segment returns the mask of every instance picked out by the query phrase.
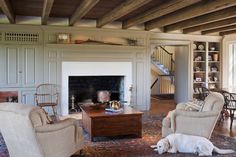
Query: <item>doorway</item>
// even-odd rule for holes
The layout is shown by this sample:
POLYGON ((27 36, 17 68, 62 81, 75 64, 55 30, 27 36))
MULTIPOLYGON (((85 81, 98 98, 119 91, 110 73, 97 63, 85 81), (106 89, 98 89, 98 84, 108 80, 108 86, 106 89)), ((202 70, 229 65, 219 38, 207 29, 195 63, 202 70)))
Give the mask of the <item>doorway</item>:
POLYGON ((151 55, 151 93, 151 101, 153 104, 153 99, 160 101, 160 100, 165 101, 170 101, 176 104, 180 102, 188 101, 190 98, 190 90, 191 74, 190 49, 189 47, 190 43, 185 43, 177 45, 173 43, 169 44, 170 43, 164 44, 166 43, 158 44, 152 44, 151 55))

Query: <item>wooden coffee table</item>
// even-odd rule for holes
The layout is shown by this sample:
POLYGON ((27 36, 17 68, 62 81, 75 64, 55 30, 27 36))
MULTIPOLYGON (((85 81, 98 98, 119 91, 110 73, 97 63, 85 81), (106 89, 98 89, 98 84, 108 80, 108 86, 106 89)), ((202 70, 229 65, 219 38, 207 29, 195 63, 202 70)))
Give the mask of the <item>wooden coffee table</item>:
POLYGON ((104 107, 95 108, 90 106, 81 106, 82 112, 82 121, 83 127, 89 134, 92 141, 94 137, 103 136, 112 136, 125 135, 129 135, 133 134, 141 138, 142 136, 142 112, 136 110, 128 106, 124 106, 123 111, 118 113, 109 112, 105 111, 104 107))

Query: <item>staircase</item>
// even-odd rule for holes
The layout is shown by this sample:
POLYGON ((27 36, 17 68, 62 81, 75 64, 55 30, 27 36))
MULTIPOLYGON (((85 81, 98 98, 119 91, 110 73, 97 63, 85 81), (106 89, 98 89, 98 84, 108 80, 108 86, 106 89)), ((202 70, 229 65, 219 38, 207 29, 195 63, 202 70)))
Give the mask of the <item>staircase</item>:
POLYGON ((171 95, 173 96, 174 92, 174 64, 173 53, 171 53, 161 46, 157 46, 153 52, 151 56, 152 68, 153 70, 157 72, 158 76, 157 77, 151 86, 151 90, 153 88, 156 83, 158 88, 157 94, 158 92, 158 96, 162 96, 171 95))
POLYGON ((151 60, 152 64, 154 64, 160 71, 162 75, 170 75, 172 74, 173 76, 174 68, 174 63, 173 54, 167 51, 164 47, 160 46, 158 46, 158 48, 157 46, 151 56, 151 60))

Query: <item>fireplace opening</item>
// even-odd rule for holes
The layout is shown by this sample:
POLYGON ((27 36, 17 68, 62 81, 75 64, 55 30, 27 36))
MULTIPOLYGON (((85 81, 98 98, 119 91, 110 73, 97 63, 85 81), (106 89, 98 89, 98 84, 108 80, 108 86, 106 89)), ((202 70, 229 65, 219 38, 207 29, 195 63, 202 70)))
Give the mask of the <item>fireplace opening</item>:
POLYGON ((68 97, 69 105, 69 110, 74 107, 72 106, 73 102, 77 107, 82 104, 87 103, 98 103, 97 96, 98 91, 109 91, 110 93, 110 100, 113 100, 124 101, 124 76, 69 76, 69 93, 68 97))

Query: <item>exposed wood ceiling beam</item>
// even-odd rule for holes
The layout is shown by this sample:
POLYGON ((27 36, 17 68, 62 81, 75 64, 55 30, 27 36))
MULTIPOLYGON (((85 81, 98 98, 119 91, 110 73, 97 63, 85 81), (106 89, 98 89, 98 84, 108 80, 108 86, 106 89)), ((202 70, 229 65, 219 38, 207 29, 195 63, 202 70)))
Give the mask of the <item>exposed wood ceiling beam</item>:
POLYGON ((9 0, 0 0, 0 7, 3 12, 7 17, 10 23, 13 23, 11 24, 15 23, 15 15, 14 14, 11 6, 9 0))
POLYGON ((42 17, 42 21, 41 19, 42 25, 46 25, 47 23, 48 18, 52 8, 54 1, 55 0, 44 0, 43 8, 42 17))
POLYGON ((126 0, 125 2, 121 4, 111 11, 103 16, 103 17, 97 20, 97 27, 99 28, 107 24, 116 20, 125 15, 142 6, 150 2, 152 0, 126 0))
POLYGON ((187 6, 191 5, 200 1, 201 0, 170 0, 148 11, 128 20, 123 22, 123 29, 126 29, 135 25, 137 25, 151 20, 157 18, 175 11, 179 9, 181 9, 187 6))
POLYGON ((220 32, 221 37, 222 36, 231 34, 235 34, 236 33, 236 29, 234 30, 226 31, 224 32, 220 32))
POLYGON ((232 17, 234 18, 231 18, 224 20, 214 22, 201 25, 188 28, 184 29, 183 28, 183 33, 189 33, 203 30, 207 30, 217 28, 226 26, 231 25, 236 23, 236 17, 232 17))
POLYGON ((225 31, 234 30, 236 29, 236 24, 234 25, 232 25, 224 27, 213 29, 208 30, 204 31, 202 31, 202 33, 203 35, 217 32, 221 32, 225 31))
POLYGON ((146 28, 144 29, 149 30, 156 28, 158 28, 175 23, 185 20, 195 17, 205 14, 222 9, 236 5, 236 1, 234 0, 215 0, 213 1, 203 1, 194 5, 190 6, 180 10, 164 16, 154 20, 150 21, 145 24, 146 28))
POLYGON ((220 20, 223 19, 234 17, 236 16, 236 6, 235 6, 228 8, 218 11, 204 15, 190 19, 173 24, 165 26, 164 29, 165 32, 173 31, 176 30, 190 27, 207 23, 220 20))
POLYGON ((74 25, 76 21, 80 20, 80 19, 88 13, 99 1, 100 0, 83 0, 83 1, 73 14, 70 19, 69 21, 69 25, 74 25))

